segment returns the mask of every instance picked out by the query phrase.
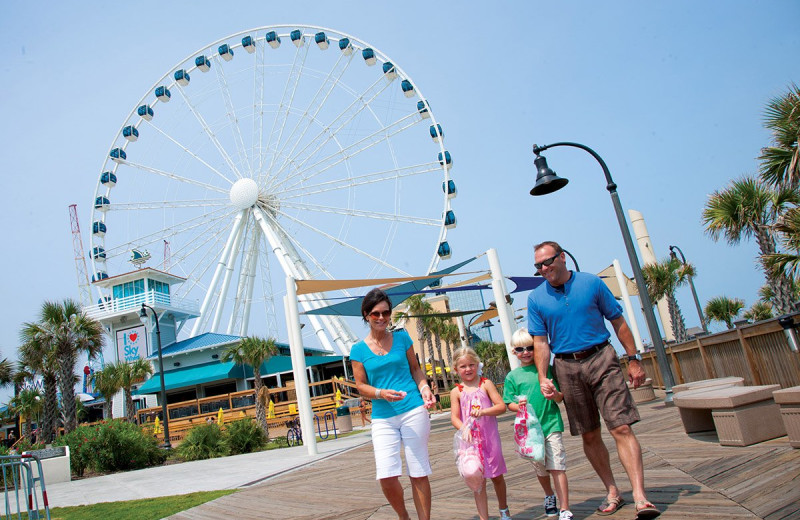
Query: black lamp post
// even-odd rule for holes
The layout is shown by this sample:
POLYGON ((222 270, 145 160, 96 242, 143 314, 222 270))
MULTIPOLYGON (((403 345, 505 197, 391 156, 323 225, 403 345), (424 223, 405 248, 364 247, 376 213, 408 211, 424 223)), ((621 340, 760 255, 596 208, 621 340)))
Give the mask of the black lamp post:
POLYGON ((164 441, 163 448, 168 450, 171 449, 171 445, 169 431, 169 420, 167 407, 162 354, 162 348, 159 323, 157 312, 151 307, 142 303, 139 315, 142 323, 146 325, 148 320, 147 309, 150 309, 155 320, 155 326, 157 342, 160 382, 160 394, 162 406, 163 425, 164 435, 164 441))
MULTIPOLYGON (((693 282, 693 278, 690 276, 688 277, 690 286, 702 328, 704 332, 708 332, 706 322, 701 307, 696 291, 695 286, 693 282)), ((673 260, 677 260, 677 256, 674 251, 677 250, 680 255, 682 264, 686 264, 686 260, 684 254, 678 246, 669 245, 670 256, 673 260)))
POLYGON ((567 179, 558 177, 556 173, 547 166, 546 158, 540 155, 545 150, 560 146, 567 146, 581 149, 589 153, 600 164, 607 182, 607 189, 610 194, 628 256, 631 264, 643 308, 643 312, 653 343, 659 367, 665 386, 666 402, 672 402, 672 388, 674 384, 674 380, 653 310, 653 305, 650 299, 629 229, 622 208, 617 191, 617 186, 612 179, 609 169, 601 157, 592 149, 582 144, 571 142, 558 142, 543 146, 533 145, 533 151, 536 157, 534 163, 537 169, 537 176, 536 183, 530 194, 536 196, 549 194, 562 188, 568 183, 567 179))

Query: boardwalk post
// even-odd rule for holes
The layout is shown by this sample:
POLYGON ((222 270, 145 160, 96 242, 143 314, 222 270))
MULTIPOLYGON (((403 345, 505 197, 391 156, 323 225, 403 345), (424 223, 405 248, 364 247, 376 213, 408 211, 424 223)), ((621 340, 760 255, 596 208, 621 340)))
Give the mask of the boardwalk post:
POLYGON ((286 280, 287 293, 284 300, 287 327, 289 334, 290 349, 297 401, 303 439, 309 455, 314 455, 318 453, 315 434, 306 367, 299 321, 298 304, 295 279, 287 275, 286 280))

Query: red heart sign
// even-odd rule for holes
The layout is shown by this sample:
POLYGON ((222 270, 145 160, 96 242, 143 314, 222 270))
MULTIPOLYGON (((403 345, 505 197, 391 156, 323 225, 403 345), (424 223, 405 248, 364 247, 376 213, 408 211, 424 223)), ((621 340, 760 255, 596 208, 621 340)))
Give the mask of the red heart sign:
POLYGON ((129 336, 131 342, 135 342, 138 336, 138 334, 136 333, 131 333, 129 336))

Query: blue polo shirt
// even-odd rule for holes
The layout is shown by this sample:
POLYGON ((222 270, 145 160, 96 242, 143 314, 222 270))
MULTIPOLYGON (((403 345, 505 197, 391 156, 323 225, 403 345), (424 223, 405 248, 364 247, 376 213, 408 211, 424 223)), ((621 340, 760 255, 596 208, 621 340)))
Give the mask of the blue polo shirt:
POLYGON ((543 283, 531 292, 528 299, 528 329, 531 336, 547 336, 552 353, 569 353, 581 351, 608 340, 610 336, 603 319, 610 321, 622 316, 622 309, 604 282, 597 275, 581 272, 571 272, 570 279, 562 286, 556 288, 547 283, 543 283))

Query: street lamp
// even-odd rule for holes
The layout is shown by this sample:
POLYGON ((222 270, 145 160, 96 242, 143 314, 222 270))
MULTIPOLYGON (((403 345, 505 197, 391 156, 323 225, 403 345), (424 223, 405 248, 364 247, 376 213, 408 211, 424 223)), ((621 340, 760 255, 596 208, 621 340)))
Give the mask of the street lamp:
MULTIPOLYGON (((692 276, 688 276, 689 282, 702 328, 704 332, 708 332, 705 319, 701 307, 696 291, 692 276)), ((682 264, 686 264, 686 260, 684 254, 678 246, 669 245, 671 259, 678 260, 674 250, 677 250, 680 255, 682 264)))
POLYGON ((674 381, 660 333, 653 311, 653 305, 648 293, 644 278, 634 247, 632 239, 622 208, 617 191, 617 186, 612 179, 609 169, 601 157, 592 149, 582 144, 571 142, 558 142, 553 144, 543 146, 533 145, 533 152, 536 156, 534 163, 537 169, 537 176, 536 183, 530 194, 534 196, 545 195, 561 189, 568 183, 567 179, 558 177, 556 173, 548 167, 545 157, 539 155, 545 150, 560 146, 567 146, 581 149, 589 153, 600 165, 604 173, 607 183, 606 189, 609 191, 630 262, 632 267, 643 309, 643 313, 652 339, 659 367, 665 386, 666 402, 672 402, 672 389, 674 381))
POLYGON ((162 353, 162 348, 159 323, 157 312, 151 307, 142 303, 139 315, 140 319, 144 325, 147 325, 148 318, 147 309, 150 309, 155 320, 156 333, 158 353, 159 370, 160 380, 160 395, 162 406, 164 441, 163 448, 169 450, 171 447, 169 432, 169 420, 167 406, 163 364, 162 353))

